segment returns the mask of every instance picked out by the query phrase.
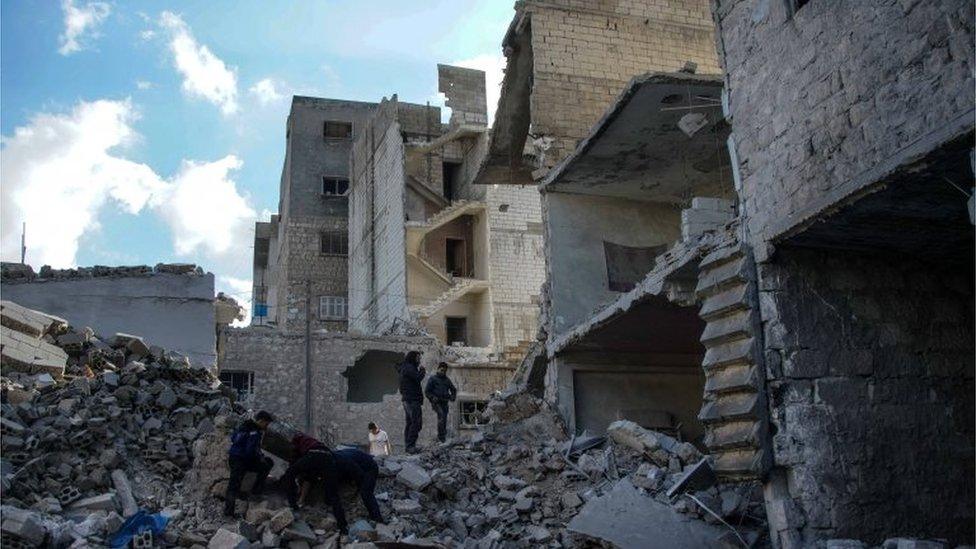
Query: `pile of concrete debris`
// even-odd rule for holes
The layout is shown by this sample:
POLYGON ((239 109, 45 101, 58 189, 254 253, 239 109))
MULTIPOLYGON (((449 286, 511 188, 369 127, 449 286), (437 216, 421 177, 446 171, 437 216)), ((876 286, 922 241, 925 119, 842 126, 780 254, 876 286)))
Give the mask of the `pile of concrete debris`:
POLYGON ((202 268, 194 264, 175 263, 169 264, 160 263, 153 267, 147 265, 127 266, 105 266, 97 265, 90 267, 81 267, 73 269, 55 269, 46 264, 36 273, 30 265, 11 262, 1 262, 0 267, 0 278, 5 282, 80 279, 102 277, 118 277, 147 276, 158 273, 163 273, 187 275, 201 275, 205 273, 202 268))
POLYGON ((2 457, 0 465, 3 493, 2 539, 4 547, 63 546, 101 542, 141 507, 154 510, 166 508, 173 486, 191 465, 193 441, 214 429, 214 416, 235 413, 231 395, 207 369, 193 368, 186 357, 145 343, 140 337, 124 334, 99 339, 90 329, 73 329, 63 320, 4 301, 0 306, 2 345, 0 352, 2 399, 0 425, 2 432, 2 457))

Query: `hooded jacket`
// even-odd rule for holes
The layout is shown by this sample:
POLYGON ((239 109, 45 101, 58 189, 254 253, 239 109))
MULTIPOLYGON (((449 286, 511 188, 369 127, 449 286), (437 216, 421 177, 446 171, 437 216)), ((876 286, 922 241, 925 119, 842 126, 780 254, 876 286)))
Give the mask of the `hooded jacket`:
POLYGON ((229 451, 229 457, 250 461, 259 459, 264 456, 260 450, 263 434, 257 423, 251 420, 247 420, 233 432, 231 436, 231 445, 229 451))
POLYGON ((404 401, 411 401, 422 402, 424 396, 421 387, 421 382, 426 374, 426 370, 421 366, 405 360, 396 367, 399 375, 399 390, 404 401))

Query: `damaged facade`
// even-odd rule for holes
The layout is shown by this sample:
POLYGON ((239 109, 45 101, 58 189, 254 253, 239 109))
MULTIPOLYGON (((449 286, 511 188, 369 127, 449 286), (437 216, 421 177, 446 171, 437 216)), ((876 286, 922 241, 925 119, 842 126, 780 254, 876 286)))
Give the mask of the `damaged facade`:
POLYGON ((548 368, 536 387, 576 431, 600 432, 615 418, 628 419, 650 428, 673 431, 707 449, 718 477, 725 482, 760 482, 764 487, 771 540, 776 547, 804 547, 833 538, 856 538, 874 545, 894 535, 970 543, 973 537, 973 318, 973 230, 967 200, 973 177, 973 32, 970 2, 885 2, 873 8, 817 2, 715 2, 716 42, 726 74, 723 80, 672 72, 636 76, 573 154, 548 174, 542 184, 548 264, 546 314, 548 368))
POLYGON ((194 265, 180 264, 161 264, 154 266, 108 267, 100 266, 72 269, 55 269, 45 266, 36 275, 30 266, 4 262, 0 287, 4 299, 58 316, 79 327, 88 327, 96 332, 110 336, 118 332, 153 333, 155 343, 187 356, 193 365, 215 369, 217 360, 219 325, 229 324, 237 315, 236 302, 233 306, 234 314, 228 319, 226 313, 220 314, 227 306, 214 298, 214 275, 194 265))

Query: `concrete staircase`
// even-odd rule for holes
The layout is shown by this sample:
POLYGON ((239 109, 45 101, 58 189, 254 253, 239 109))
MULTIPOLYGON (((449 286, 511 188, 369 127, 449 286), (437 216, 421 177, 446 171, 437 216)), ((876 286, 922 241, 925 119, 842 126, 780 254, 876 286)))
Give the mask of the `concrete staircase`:
POLYGON ((485 203, 481 201, 467 200, 456 200, 424 221, 409 221, 405 223, 408 252, 418 254, 420 245, 425 235, 434 230, 464 215, 476 213, 485 209, 485 203))
POLYGON ((446 291, 433 300, 425 304, 411 307, 411 313, 417 318, 421 319, 428 318, 450 303, 459 299, 468 293, 477 290, 487 289, 488 285, 487 281, 479 279, 455 277, 453 285, 446 291))
POLYGON ((768 421, 764 386, 765 380, 762 362, 761 329, 758 313, 755 265, 747 248, 738 243, 715 251, 702 259, 696 291, 702 303, 699 315, 707 323, 700 340, 707 350, 702 363, 706 378, 704 401, 699 417, 706 428, 705 443, 714 458, 713 466, 721 479, 735 481, 761 478, 769 466, 771 457, 768 442, 768 421))

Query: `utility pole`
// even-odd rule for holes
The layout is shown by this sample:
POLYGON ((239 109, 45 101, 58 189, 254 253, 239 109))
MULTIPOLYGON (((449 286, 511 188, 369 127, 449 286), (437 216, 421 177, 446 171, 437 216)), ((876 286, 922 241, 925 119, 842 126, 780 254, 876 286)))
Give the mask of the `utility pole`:
POLYGON ((313 417, 312 410, 312 401, 311 348, 311 281, 309 278, 306 282, 305 325, 305 428, 305 432, 311 434, 313 417))
POLYGON ((21 264, 25 266, 26 246, 26 220, 22 224, 22 234, 21 257, 21 264))

